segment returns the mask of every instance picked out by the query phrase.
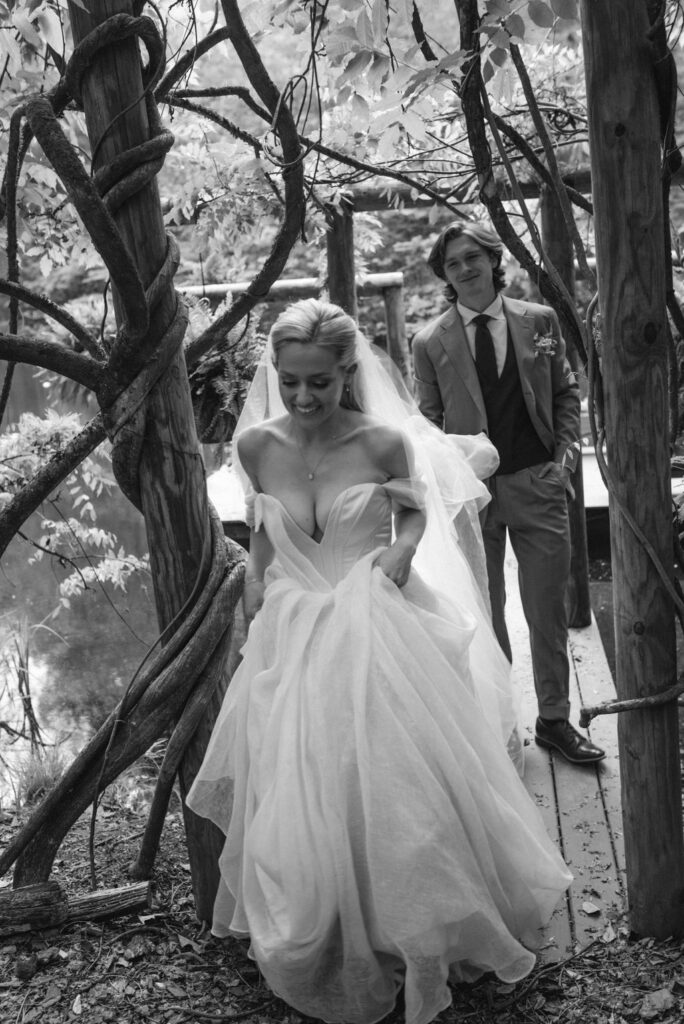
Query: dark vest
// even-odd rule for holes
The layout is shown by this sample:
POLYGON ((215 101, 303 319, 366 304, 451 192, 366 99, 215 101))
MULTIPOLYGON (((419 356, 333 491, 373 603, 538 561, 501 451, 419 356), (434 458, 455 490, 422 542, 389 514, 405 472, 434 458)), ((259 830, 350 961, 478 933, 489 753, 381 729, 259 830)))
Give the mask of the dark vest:
POLYGON ((497 383, 489 388, 480 381, 488 423, 488 436, 497 449, 500 457, 500 464, 496 474, 508 474, 549 460, 551 456, 539 437, 531 421, 524 399, 513 345, 509 332, 505 362, 497 383))

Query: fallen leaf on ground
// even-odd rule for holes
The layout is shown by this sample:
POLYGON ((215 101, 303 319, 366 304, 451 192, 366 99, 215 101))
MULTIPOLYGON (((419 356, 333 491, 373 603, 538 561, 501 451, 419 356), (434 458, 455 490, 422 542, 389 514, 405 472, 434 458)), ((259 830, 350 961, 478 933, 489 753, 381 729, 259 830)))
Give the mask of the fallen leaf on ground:
POLYGON ((665 988, 647 994, 643 999, 639 1013, 640 1017, 644 1020, 649 1020, 654 1019, 675 1006, 675 1000, 669 989, 665 988))

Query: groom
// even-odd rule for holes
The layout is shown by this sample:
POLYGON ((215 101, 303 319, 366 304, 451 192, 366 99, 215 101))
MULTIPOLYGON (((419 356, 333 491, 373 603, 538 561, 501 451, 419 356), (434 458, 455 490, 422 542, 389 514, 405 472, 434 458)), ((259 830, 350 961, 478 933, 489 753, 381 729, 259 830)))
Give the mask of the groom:
POLYGON ((565 593, 570 565, 570 542, 566 495, 579 453, 579 389, 567 360, 557 317, 549 307, 500 295, 506 281, 500 265, 504 249, 497 235, 479 224, 459 222, 444 228, 427 259, 432 271, 445 282, 450 309, 417 333, 412 341, 417 400, 424 415, 447 433, 470 434, 486 431, 499 452, 500 466, 488 483, 492 498, 486 509, 483 530, 494 631, 507 657, 512 658, 504 614, 505 598, 504 560, 507 531, 516 556, 522 605, 529 629, 534 679, 539 711, 534 732, 537 744, 557 750, 571 763, 590 765, 606 755, 569 723, 569 673, 565 593))

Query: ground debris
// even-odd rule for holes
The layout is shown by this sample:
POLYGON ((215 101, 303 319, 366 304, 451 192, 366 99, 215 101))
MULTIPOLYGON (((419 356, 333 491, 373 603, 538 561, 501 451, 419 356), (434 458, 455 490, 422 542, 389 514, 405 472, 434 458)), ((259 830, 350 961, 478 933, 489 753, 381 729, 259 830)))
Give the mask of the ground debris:
MULTIPOLYGON (((154 880, 153 910, 98 922, 77 922, 37 933, 16 936, 0 945, 0 1001, 4 1020, 33 1024, 203 1024, 208 1021, 244 1021, 255 1024, 312 1024, 272 995, 248 955, 246 942, 216 939, 200 928, 195 917, 182 830, 166 824, 154 880), (17 977, 16 964, 26 963, 25 977, 17 977)), ((542 964, 515 986, 489 976, 473 985, 453 985, 453 1005, 440 1015, 439 1024, 678 1024, 684 1019, 684 941, 629 941, 624 928, 616 926, 566 961, 542 964)), ((123 809, 99 821, 99 882, 104 888, 128 883, 127 868, 137 852, 135 844, 145 819, 123 809), (108 831, 114 839, 126 834, 130 842, 106 842, 108 831)), ((72 830, 60 850, 60 884, 73 894, 88 892, 87 817, 72 830)), ((0 824, 0 847, 7 841, 18 823, 0 824)), ((382 1024, 404 1024, 400 1005, 382 1024)))

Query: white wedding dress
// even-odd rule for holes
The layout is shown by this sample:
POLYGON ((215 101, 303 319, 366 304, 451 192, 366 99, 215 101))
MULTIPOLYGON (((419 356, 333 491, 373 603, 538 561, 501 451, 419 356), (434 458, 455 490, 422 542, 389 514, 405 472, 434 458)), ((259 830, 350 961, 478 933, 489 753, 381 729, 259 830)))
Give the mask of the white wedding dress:
POLYGON ((249 935, 252 954, 273 991, 302 1013, 327 1021, 370 1024, 389 1013, 403 984, 407 1024, 425 1024, 451 1003, 447 980, 472 980, 487 970, 512 983, 532 970, 539 933, 571 879, 506 751, 511 699, 508 666, 474 597, 475 584, 464 585, 463 604, 423 581, 418 558, 406 587, 400 590, 372 565, 379 550, 391 542, 392 504, 421 505, 419 485, 406 480, 353 485, 337 496, 320 543, 306 535, 275 496, 253 495, 253 528, 266 530, 277 554, 268 571, 264 604, 249 630, 242 661, 230 685, 204 761, 187 801, 194 811, 212 819, 226 834, 213 927, 216 935, 249 935))

